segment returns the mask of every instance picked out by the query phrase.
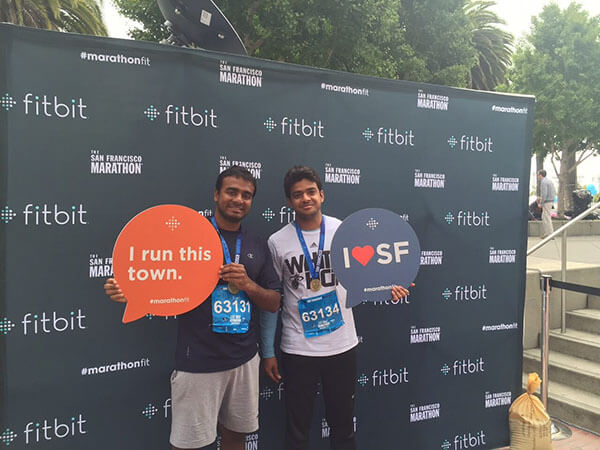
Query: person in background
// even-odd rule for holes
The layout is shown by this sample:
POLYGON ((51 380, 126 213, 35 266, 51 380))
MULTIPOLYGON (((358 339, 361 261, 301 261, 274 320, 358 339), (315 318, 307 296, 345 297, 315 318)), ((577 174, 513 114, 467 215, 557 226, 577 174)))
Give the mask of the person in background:
POLYGON ((544 239, 554 231, 551 218, 551 212, 556 194, 555 188, 552 182, 547 177, 547 173, 544 169, 537 172, 537 178, 539 182, 539 195, 537 201, 539 206, 542 210, 542 225, 541 238, 544 239))

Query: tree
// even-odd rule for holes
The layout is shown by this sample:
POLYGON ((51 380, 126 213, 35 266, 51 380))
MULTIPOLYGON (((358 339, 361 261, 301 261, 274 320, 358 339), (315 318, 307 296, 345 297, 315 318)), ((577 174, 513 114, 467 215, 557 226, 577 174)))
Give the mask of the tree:
POLYGON ((465 13, 473 26, 472 37, 472 42, 477 52, 478 63, 471 68, 468 87, 480 90, 494 90, 496 86, 504 82, 508 68, 512 63, 513 41, 513 36, 495 25, 506 23, 500 17, 488 8, 495 6, 495 1, 489 0, 469 0, 465 6, 465 13))
POLYGON ((395 77, 398 61, 410 61, 414 56, 411 48, 406 44, 399 21, 397 0, 346 0, 342 2, 335 0, 280 0, 258 1, 222 0, 220 6, 240 35, 250 55, 275 60, 378 76, 395 77))
POLYGON ((466 87, 469 77, 470 68, 476 64, 476 53, 471 41, 473 27, 466 15, 463 7, 465 0, 401 0, 401 8, 400 17, 402 28, 405 29, 406 39, 421 62, 420 72, 405 71, 401 65, 397 78, 401 79, 462 87, 466 87))
POLYGON ((559 179, 559 197, 558 210, 559 216, 572 208, 571 192, 576 186, 576 169, 581 162, 598 153, 600 138, 600 52, 600 26, 598 17, 590 17, 577 3, 573 3, 563 11, 555 4, 547 5, 540 15, 532 19, 532 30, 525 43, 519 46, 514 58, 514 68, 509 71, 509 86, 512 91, 536 95, 536 105, 534 135, 534 152, 550 154, 553 167, 559 179))
POLYGON ((68 32, 106 36, 107 32, 101 16, 101 12, 98 3, 94 0, 0 0, 0 22, 8 22, 18 25, 68 32))
POLYGON ((135 40, 141 40, 159 42, 170 35, 164 25, 165 20, 161 13, 156 0, 113 0, 119 11, 123 16, 131 19, 141 24, 142 28, 136 27, 130 30, 128 34, 135 40))
MULTIPOLYGON (((347 0, 343 4, 335 0, 221 0, 218 5, 239 34, 250 56, 313 66, 380 76, 395 77, 399 60, 409 66, 415 59, 411 48, 405 44, 398 18, 398 0, 347 0)), ((163 25, 164 20, 154 0, 114 0, 121 14, 142 24, 143 28, 132 29, 129 34, 136 39, 159 41, 167 37, 168 33, 163 25)))
MULTIPOLYGON (((467 87, 470 69, 477 61, 471 38, 472 26, 463 9, 465 0, 349 0, 342 2, 335 0, 219 0, 218 5, 238 32, 250 55, 262 58, 386 77, 467 87)), ((114 0, 120 12, 127 17, 141 23, 143 27, 130 31, 133 38, 160 41, 168 35, 162 24, 164 20, 154 0, 114 0)))

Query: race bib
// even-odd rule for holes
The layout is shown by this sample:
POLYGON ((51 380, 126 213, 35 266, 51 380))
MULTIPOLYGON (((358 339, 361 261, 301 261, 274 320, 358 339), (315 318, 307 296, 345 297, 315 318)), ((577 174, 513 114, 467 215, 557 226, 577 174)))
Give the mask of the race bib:
POLYGON ((331 290, 331 292, 313 297, 298 300, 298 308, 300 317, 303 327, 305 337, 310 338, 327 334, 332 332, 344 324, 336 292, 331 290))
POLYGON ((228 286, 220 284, 216 287, 212 294, 212 330, 217 333, 239 334, 248 332, 251 315, 251 304, 247 294, 243 291, 233 294, 229 291, 228 286))

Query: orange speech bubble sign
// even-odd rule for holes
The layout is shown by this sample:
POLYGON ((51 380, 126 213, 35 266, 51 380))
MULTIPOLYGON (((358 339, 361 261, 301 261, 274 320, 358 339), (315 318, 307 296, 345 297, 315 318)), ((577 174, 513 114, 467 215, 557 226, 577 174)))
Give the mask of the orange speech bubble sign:
POLYGON ((113 252, 113 267, 114 275, 128 301, 123 318, 123 324, 139 319, 149 313, 160 316, 171 316, 185 313, 200 305, 213 291, 219 279, 218 272, 223 260, 223 252, 221 242, 217 232, 211 223, 195 210, 179 205, 159 205, 143 211, 130 220, 118 236, 113 252))

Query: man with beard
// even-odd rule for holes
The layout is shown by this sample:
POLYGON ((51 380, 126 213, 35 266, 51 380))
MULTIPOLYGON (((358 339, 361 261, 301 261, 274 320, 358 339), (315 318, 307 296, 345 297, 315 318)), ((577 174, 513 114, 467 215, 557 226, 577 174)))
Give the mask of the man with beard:
MULTIPOLYGON (((265 311, 275 311, 279 308, 281 297, 278 278, 272 267, 271 255, 264 239, 241 226, 241 221, 249 212, 256 190, 256 182, 249 170, 233 165, 218 176, 214 193, 215 215, 211 219, 221 238, 225 262, 219 271, 220 281, 210 298, 191 311, 178 317, 178 330, 175 369, 171 376, 172 422, 170 441, 174 450, 198 448, 211 444, 216 438, 218 429, 222 437, 221 446, 222 450, 243 450, 245 446, 245 435, 258 430, 259 359, 257 353, 257 312, 255 306, 265 311), (229 321, 229 314, 236 312, 223 307, 228 300, 230 304, 237 302, 241 319, 229 321)), ((114 301, 127 302, 116 280, 108 279, 104 287, 106 292, 114 301)))

